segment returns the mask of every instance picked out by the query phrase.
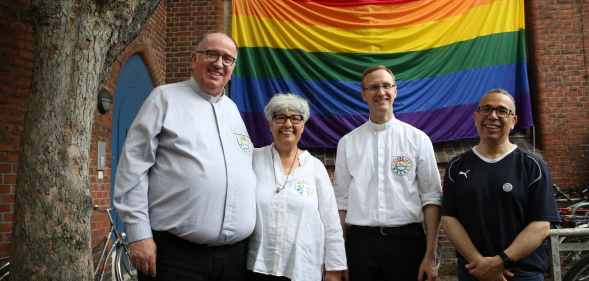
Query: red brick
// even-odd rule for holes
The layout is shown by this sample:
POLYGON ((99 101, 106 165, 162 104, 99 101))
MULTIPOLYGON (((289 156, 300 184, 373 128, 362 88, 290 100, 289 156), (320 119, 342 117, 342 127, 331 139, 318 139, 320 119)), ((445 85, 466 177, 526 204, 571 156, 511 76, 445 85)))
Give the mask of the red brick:
POLYGON ((14 204, 15 202, 15 195, 0 195, 0 204, 14 204))
POLYGON ((14 222, 14 218, 15 218, 14 214, 8 213, 4 213, 2 216, 2 221, 5 222, 14 222))
POLYGON ((13 245, 10 243, 5 242, 0 244, 0 256, 10 256, 13 250, 13 245))
POLYGON ((8 173, 12 172, 11 169, 11 165, 9 164, 4 163, 0 163, 0 174, 3 173, 8 173))
POLYGON ((4 194, 13 193, 14 191, 13 186, 15 185, 1 184, 0 185, 0 194, 4 194))
POLYGON ((4 184, 16 184, 16 175, 12 174, 13 175, 8 174, 7 176, 6 174, 2 176, 3 179, 1 183, 4 184))
POLYGON ((588 113, 589 104, 587 100, 578 99, 577 97, 586 97, 589 93, 588 83, 589 71, 587 56, 589 49, 589 35, 580 31, 589 28, 589 22, 581 20, 589 15, 589 10, 583 8, 582 3, 567 1, 554 2, 546 1, 526 1, 527 30, 532 31, 528 45, 532 46, 535 70, 534 76, 538 85, 536 91, 539 113, 538 136, 546 159, 550 167, 554 181, 560 185, 577 186, 581 183, 589 181, 585 148, 589 143, 589 122, 581 116, 588 113))
POLYGON ((3 233, 8 233, 12 232, 13 223, 0 223, 0 232, 3 233))

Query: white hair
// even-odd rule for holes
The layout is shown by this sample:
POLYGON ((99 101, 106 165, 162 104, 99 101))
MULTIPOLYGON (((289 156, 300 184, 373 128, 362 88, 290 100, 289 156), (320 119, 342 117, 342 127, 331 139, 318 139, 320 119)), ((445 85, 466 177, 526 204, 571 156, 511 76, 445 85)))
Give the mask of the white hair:
POLYGON ((284 113, 288 111, 295 112, 302 115, 305 123, 308 120, 310 112, 309 105, 306 99, 296 95, 289 93, 284 94, 277 94, 273 96, 265 107, 264 111, 266 119, 270 122, 275 114, 284 113))

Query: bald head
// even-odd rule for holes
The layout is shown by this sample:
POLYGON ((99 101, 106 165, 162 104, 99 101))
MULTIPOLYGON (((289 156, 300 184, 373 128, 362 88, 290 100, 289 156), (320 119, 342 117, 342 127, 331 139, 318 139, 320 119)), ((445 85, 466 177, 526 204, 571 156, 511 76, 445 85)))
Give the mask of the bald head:
POLYGON ((235 49, 236 52, 237 50, 237 45, 233 39, 229 36, 224 33, 219 32, 216 32, 212 33, 208 33, 203 36, 196 46, 197 50, 202 49, 203 49, 203 46, 207 45, 208 42, 212 40, 222 39, 231 41, 232 44, 235 49))

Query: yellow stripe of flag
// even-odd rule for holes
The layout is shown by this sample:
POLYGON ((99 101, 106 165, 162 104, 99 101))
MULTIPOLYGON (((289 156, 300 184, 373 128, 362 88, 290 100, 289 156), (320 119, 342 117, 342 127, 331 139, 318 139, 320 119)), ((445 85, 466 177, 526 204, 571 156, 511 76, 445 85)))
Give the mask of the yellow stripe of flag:
POLYGON ((379 53, 391 53, 426 50, 491 34, 516 31, 525 28, 523 0, 499 0, 489 4, 478 6, 463 14, 437 21, 433 21, 392 29, 365 28, 359 29, 345 29, 323 26, 311 26, 293 22, 271 20, 248 16, 234 16, 232 24, 233 29, 232 34, 239 47, 267 47, 285 49, 300 49, 311 52, 379 53))

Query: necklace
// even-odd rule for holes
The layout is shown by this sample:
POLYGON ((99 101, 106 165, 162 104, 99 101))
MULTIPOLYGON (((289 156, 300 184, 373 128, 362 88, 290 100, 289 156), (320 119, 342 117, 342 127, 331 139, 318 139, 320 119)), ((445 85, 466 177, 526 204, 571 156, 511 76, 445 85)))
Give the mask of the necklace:
POLYGON ((286 178, 282 186, 278 186, 277 176, 276 172, 276 168, 274 166, 274 151, 271 150, 271 157, 274 175, 274 181, 276 186, 276 190, 275 193, 277 194, 285 188, 289 178, 292 172, 292 170, 296 161, 297 156, 298 152, 298 147, 296 151, 287 174, 286 178))

